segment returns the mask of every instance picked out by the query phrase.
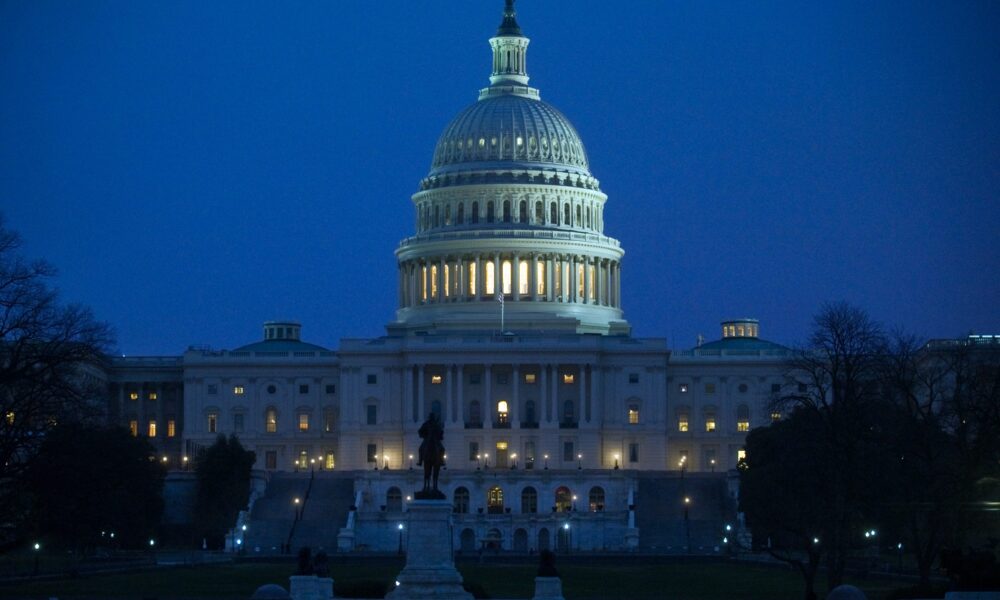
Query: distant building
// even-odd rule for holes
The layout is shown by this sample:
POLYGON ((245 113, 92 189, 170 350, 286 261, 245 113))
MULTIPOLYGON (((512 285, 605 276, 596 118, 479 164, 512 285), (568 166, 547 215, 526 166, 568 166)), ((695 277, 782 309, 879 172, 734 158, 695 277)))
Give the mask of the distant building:
POLYGON ((251 531, 274 531, 246 538, 267 551, 288 531, 289 505, 280 495, 296 488, 294 472, 332 471, 351 491, 304 533, 318 545, 391 550, 402 542, 405 502, 416 485, 417 429, 430 412, 444 420, 448 467, 442 483, 456 507, 455 547, 470 550, 488 547, 525 551, 560 545, 576 549, 677 548, 693 536, 678 534, 682 511, 694 523, 699 546, 718 544, 717 525, 733 509, 723 501, 731 491, 726 473, 736 468, 748 430, 781 417, 768 409, 768 399, 785 384, 786 348, 762 339, 755 319, 724 321, 721 338, 688 350, 671 351, 663 338, 633 338, 621 307, 622 247, 604 232, 605 195, 590 170, 584 145, 571 123, 527 84, 527 45, 510 2, 491 44, 493 55, 489 86, 445 128, 435 147, 431 169, 412 198, 417 231, 397 247, 398 309, 383 338, 342 340, 337 351, 303 342, 299 322, 265 322, 262 340, 227 352, 193 348, 180 357, 116 358, 111 369, 113 417, 134 433, 154 441, 171 465, 183 465, 221 434, 234 434, 257 455, 257 469, 273 474, 250 518, 251 531), (683 507, 678 502, 699 490, 705 494, 683 507), (359 509, 348 521, 349 504, 359 509))

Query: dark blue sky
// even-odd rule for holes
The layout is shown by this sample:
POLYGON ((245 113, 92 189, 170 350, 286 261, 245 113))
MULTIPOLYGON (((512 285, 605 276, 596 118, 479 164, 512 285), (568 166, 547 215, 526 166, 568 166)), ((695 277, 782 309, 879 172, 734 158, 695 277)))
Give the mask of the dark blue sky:
MULTIPOLYGON (((116 327, 122 353, 176 354, 192 343, 231 348, 260 338, 260 322, 276 317, 302 320, 305 339, 333 347, 341 337, 379 336, 396 309, 394 247, 414 229, 410 195, 427 171, 438 134, 487 82, 491 57, 487 41, 500 21, 502 0, 283 2, 7 1, 0 3, 0 212, 26 240, 26 251, 57 264, 63 297, 85 303, 116 327)), ((532 83, 577 126, 608 201, 605 232, 620 239, 626 251, 623 287, 626 315, 639 336, 664 336, 676 348, 691 347, 698 332, 715 339, 721 318, 742 314, 761 318, 763 337, 790 344, 803 339, 814 311, 823 301, 845 299, 867 308, 874 317, 930 337, 1000 332, 1000 2, 770 2, 520 0, 519 22, 532 41, 527 60, 532 83)))

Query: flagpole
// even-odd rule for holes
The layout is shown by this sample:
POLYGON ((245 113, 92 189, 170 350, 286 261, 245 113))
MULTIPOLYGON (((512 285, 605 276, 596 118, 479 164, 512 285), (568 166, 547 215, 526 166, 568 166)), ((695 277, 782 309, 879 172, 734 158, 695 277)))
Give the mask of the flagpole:
POLYGON ((500 335, 502 336, 504 333, 504 299, 502 291, 497 295, 497 300, 499 301, 501 310, 501 322, 500 335))

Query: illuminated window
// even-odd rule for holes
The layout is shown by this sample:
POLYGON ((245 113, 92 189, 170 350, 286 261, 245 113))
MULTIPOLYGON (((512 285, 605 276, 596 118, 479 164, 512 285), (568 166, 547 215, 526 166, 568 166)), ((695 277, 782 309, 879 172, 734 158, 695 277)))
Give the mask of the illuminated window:
POLYGON ((426 302, 428 298, 427 289, 427 267, 422 265, 421 270, 421 278, 419 284, 421 292, 421 297, 422 301, 426 302))
POLYGON ((538 262, 536 270, 536 290, 538 295, 544 295, 546 292, 545 281, 546 283, 546 272, 545 270, 546 266, 544 262, 538 262))
POLYGON ((129 396, 131 400, 137 400, 139 396, 138 392, 132 391, 134 392, 130 392, 129 396))
POLYGON ((553 275, 554 287, 553 292, 555 296, 561 296, 563 288, 562 278, 563 274, 562 261, 555 261, 553 275))
POLYGON ((133 437, 137 437, 138 433, 138 424, 137 420, 129 420, 129 429, 130 433, 133 437))
POLYGON ((167 438, 171 438, 175 437, 176 433, 176 421, 172 419, 167 421, 167 438))
POLYGON ((471 261, 468 265, 468 295, 473 297, 476 293, 477 280, 476 279, 477 274, 476 271, 476 263, 471 261))
POLYGON ((438 293, 438 270, 436 265, 432 265, 430 271, 430 294, 432 298, 436 298, 438 293))
POLYGON ((245 391, 244 387, 242 386, 234 386, 233 391, 234 395, 244 395, 245 391))
POLYGON ((503 514, 503 492, 501 488, 497 486, 493 486, 488 492, 488 514, 503 514))
POLYGON ((13 425, 15 421, 15 413, 12 411, 10 411, 6 413, 6 420, 8 424, 9 425, 13 425))
POLYGON ((562 377, 563 379, 563 383, 566 384, 573 384, 575 380, 575 375, 573 374, 568 373, 564 373, 562 377))
POLYGON ((528 263, 522 260, 519 264, 518 271, 519 269, 519 294, 524 295, 528 294, 530 286, 529 267, 528 263))
POLYGON ((151 400, 157 400, 158 396, 159 395, 155 392, 149 392, 148 395, 148 399, 151 400))
POLYGON ((687 414, 682 414, 678 416, 678 432, 689 432, 689 419, 687 414))
POLYGON ((503 424, 508 423, 508 418, 509 414, 508 409, 508 401, 502 400, 497 403, 498 423, 503 424))
POLYGON ((329 469, 335 469, 335 453, 331 451, 327 451, 325 458, 324 468, 329 469))
POLYGON ((526 373, 524 376, 524 382, 530 384, 534 384, 536 381, 536 374, 532 373, 526 373))
POLYGON ((156 437, 157 433, 157 424, 155 420, 150 420, 148 423, 148 432, 147 430, 148 437, 156 437))
POLYGON ((451 289, 450 282, 450 273, 451 269, 450 265, 445 265, 443 272, 443 286, 444 296, 449 298, 451 289))
POLYGON ((217 433, 217 428, 218 414, 213 412, 207 415, 207 425, 209 433, 217 433))
POLYGON ((582 298, 584 295, 584 264, 577 264, 577 289, 576 291, 577 297, 582 298))
POLYGON ((705 419, 705 432, 712 432, 716 431, 716 419, 714 415, 707 415, 705 419))
POLYGON ((603 488, 599 487, 592 487, 588 495, 589 505, 589 510, 592 512, 600 512, 604 510, 605 504, 605 493, 603 488))
POLYGON ((592 301, 596 298, 596 290, 595 286, 596 282, 596 274, 594 265, 588 265, 589 277, 589 285, 587 293, 589 299, 592 301))
POLYGON ((780 412, 773 412, 769 415, 773 423, 774 422, 780 421, 782 416, 780 412))
POLYGON ((750 426, 749 423, 749 406, 742 404, 737 407, 737 431, 742 432, 749 431, 750 426))
POLYGON ((502 263, 502 288, 503 294, 508 295, 512 293, 512 271, 511 262, 505 259, 502 263))
POLYGON ((689 388, 687 384, 680 384, 678 389, 680 393, 687 393, 689 388))
POLYGON ((442 376, 440 375, 432 375, 431 379, 431 383, 434 384, 441 384, 442 382, 442 376))
POLYGON ((277 412, 275 408, 267 408, 265 415, 265 429, 266 433, 277 433, 277 412))
POLYGON ((743 449, 741 449, 737 451, 737 458, 738 462, 743 462, 746 458, 746 451, 743 449))
POLYGON ((305 432, 309 430, 309 413, 300 413, 298 416, 298 428, 300 432, 305 432))
POLYGON ((485 264, 485 277, 484 281, 485 287, 485 292, 488 296, 492 296, 495 292, 495 271, 496 267, 494 261, 487 261, 485 264))
POLYGON ((633 404, 628 406, 628 420, 629 424, 639 424, 639 409, 638 405, 633 404))

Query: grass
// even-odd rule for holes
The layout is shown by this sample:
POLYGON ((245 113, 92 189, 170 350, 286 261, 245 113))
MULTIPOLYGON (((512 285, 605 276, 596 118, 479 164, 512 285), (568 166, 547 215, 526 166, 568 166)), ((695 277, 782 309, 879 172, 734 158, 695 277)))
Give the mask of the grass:
MULTIPOLYGON (((802 596, 803 585, 797 572, 773 567, 713 562, 686 562, 609 557, 591 558, 577 565, 572 558, 562 558, 558 564, 565 597, 571 600, 649 600, 665 598, 676 600, 796 600, 802 596)), ((93 576, 62 580, 0 584, 0 597, 13 600, 66 599, 246 600, 256 588, 267 583, 277 583, 287 588, 289 575, 295 570, 292 562, 245 562, 233 564, 149 570, 135 573, 93 576)), ((533 594, 535 564, 494 564, 460 563, 459 568, 466 582, 480 585, 494 598, 530 598, 533 594)), ((371 582, 391 583, 403 564, 401 560, 378 558, 338 563, 335 556, 330 572, 339 589, 371 582)), ((891 581, 865 580, 851 582, 862 588, 871 600, 883 600, 888 592, 905 584, 891 581)), ((821 598, 825 596, 825 587, 821 576, 818 591, 821 598)))

